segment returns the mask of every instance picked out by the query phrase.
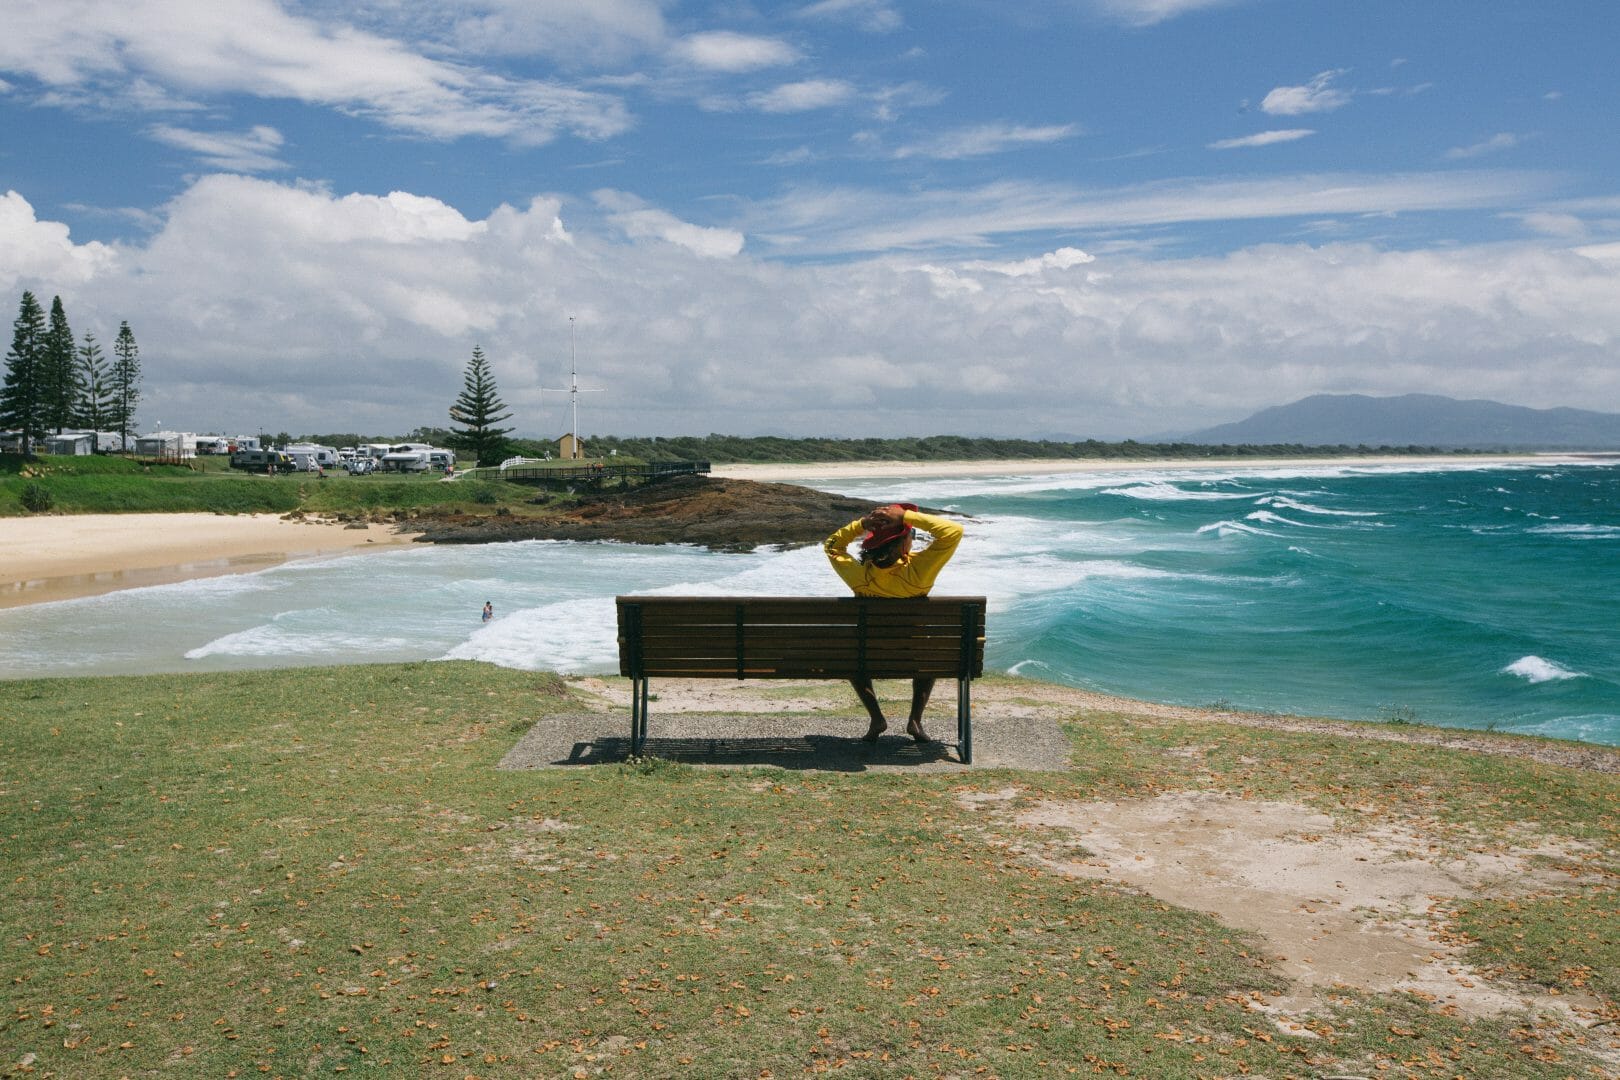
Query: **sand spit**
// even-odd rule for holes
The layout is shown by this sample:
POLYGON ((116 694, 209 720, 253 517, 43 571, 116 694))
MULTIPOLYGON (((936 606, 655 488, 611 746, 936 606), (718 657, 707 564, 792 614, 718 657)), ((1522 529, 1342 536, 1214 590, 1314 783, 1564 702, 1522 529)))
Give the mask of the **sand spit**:
POLYGON ((270 514, 146 513, 138 514, 50 515, 0 519, 0 608, 108 593, 118 590, 263 569, 291 559, 372 550, 409 540, 385 524, 350 525, 319 518, 293 519, 270 514))

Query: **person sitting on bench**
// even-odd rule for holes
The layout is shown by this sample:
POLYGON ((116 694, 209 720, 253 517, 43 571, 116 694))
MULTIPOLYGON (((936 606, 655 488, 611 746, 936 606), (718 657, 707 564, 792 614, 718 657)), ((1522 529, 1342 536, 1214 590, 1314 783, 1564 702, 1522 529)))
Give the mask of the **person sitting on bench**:
MULTIPOLYGON (((875 509, 836 531, 824 543, 824 550, 834 570, 857 596, 902 598, 925 597, 960 542, 963 532, 961 526, 943 518, 921 512, 914 503, 896 503, 875 509), (913 553, 912 545, 917 528, 929 533, 933 541, 922 551, 913 553), (849 546, 857 537, 861 538, 859 556, 850 556, 849 546)), ((907 732, 917 743, 930 741, 923 728, 922 717, 935 683, 934 678, 915 678, 913 684, 907 732)), ((875 744, 887 725, 870 679, 851 679, 852 686, 870 716, 870 726, 863 740, 875 744)))

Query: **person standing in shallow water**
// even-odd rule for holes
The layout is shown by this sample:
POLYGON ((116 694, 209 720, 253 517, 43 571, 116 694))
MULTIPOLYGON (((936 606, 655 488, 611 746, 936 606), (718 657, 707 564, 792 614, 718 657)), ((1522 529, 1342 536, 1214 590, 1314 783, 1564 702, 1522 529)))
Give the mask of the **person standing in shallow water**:
POLYGON ((482 621, 486 623, 492 620, 493 616, 492 602, 486 601, 482 611, 481 617, 482 621))
MULTIPOLYGON (((857 596, 904 598, 927 596, 964 534, 960 524, 920 511, 914 503, 897 503, 877 508, 833 533, 824 543, 824 549, 833 569, 857 596), (912 546, 918 528, 929 534, 933 541, 922 551, 913 553, 912 546), (859 536, 861 543, 858 556, 850 555, 849 547, 859 536)), ((932 678, 916 678, 913 683, 907 732, 916 743, 930 741, 922 726, 922 717, 936 681, 932 678)), ((862 739, 873 744, 888 727, 870 679, 853 679, 852 686, 870 716, 870 727, 862 739)))

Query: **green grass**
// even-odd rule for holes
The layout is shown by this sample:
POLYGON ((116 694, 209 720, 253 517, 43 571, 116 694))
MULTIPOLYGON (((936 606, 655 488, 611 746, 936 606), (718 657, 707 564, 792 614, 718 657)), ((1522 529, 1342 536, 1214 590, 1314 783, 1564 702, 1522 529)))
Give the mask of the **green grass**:
POLYGON ((134 459, 106 456, 66 457, 42 456, 27 465, 16 455, 0 455, 0 516, 25 514, 21 493, 30 484, 40 485, 50 494, 53 513, 195 512, 234 513, 285 513, 297 510, 319 513, 370 515, 421 510, 449 513, 523 512, 536 493, 530 488, 493 481, 460 481, 450 484, 438 483, 438 476, 352 476, 334 469, 321 479, 306 473, 270 476, 230 471, 224 457, 199 457, 189 466, 144 464, 134 459))
MULTIPOLYGON (((1572 1052, 1518 1021, 1441 1016, 1408 996, 1343 996, 1310 1040, 1283 1035, 1241 1001, 1280 987, 1256 943, 1203 915, 1105 884, 1052 875, 1016 853, 1011 828, 959 805, 961 791, 1019 786, 1027 797, 1092 798, 1200 788, 1426 815, 1461 837, 1506 822, 1589 843, 1595 870, 1615 875, 1620 812, 1612 779, 1433 750, 1098 714, 1073 717, 1077 770, 1070 774, 863 775, 700 769, 664 761, 514 773, 493 766, 537 717, 580 709, 557 677, 455 662, 220 674, 0 682, 0 1064, 19 1073, 57 1077, 178 1076, 783 1076, 826 1071, 846 1076, 1579 1076, 1572 1052), (1165 751, 1187 743, 1213 747, 1196 762, 1165 751)), ((1506 965, 1553 946, 1613 970, 1613 894, 1571 892, 1462 914, 1476 963, 1506 965)), ((1556 960, 1534 972, 1547 985, 1614 996, 1613 980, 1556 960)))

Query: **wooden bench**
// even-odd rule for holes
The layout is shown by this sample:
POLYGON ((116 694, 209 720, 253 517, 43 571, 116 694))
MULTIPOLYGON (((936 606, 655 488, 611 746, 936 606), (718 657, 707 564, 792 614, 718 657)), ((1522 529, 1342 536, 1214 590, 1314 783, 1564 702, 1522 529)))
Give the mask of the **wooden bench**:
POLYGON ((617 600, 620 673, 632 680, 631 755, 643 753, 648 733, 648 685, 651 678, 808 679, 870 679, 953 678, 957 680, 957 752, 962 763, 972 762, 970 680, 982 675, 986 602, 984 597, 870 598, 619 596, 617 600))

